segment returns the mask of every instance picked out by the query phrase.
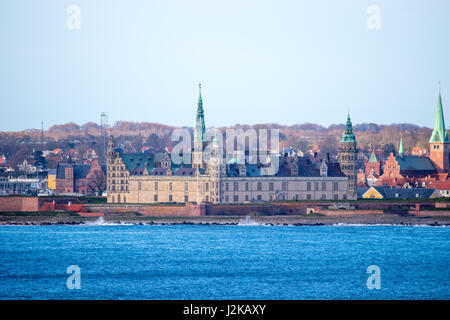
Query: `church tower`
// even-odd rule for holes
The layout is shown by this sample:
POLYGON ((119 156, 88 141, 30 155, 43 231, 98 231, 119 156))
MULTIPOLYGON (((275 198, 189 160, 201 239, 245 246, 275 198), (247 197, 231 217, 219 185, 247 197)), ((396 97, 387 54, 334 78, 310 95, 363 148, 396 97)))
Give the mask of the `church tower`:
POLYGON ((429 139, 430 158, 438 171, 439 172, 448 172, 449 168, 449 164, 450 156, 449 158, 450 144, 445 127, 441 97, 440 88, 439 93, 436 113, 434 127, 430 140, 429 139))
POLYGON ((204 115, 203 105, 201 93, 201 84, 199 84, 199 95, 195 126, 194 129, 194 141, 193 145, 194 147, 192 159, 193 167, 202 168, 203 166, 203 151, 206 141, 206 133, 204 115))
POLYGON ((348 178, 348 199, 356 200, 357 196, 356 190, 357 186, 357 177, 356 170, 357 152, 355 135, 354 135, 352 127, 352 123, 349 115, 348 114, 345 130, 342 137, 338 151, 338 158, 340 165, 341 170, 348 178))

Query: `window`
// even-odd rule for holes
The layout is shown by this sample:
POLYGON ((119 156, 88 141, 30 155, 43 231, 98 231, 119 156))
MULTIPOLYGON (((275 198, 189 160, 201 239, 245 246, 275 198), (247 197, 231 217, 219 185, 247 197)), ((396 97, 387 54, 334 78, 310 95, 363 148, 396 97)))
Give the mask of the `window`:
POLYGON ((262 200, 262 196, 260 195, 258 195, 257 198, 257 200, 262 200))
POLYGON ((321 200, 326 200, 326 194, 322 194, 321 196, 321 200))
POLYGON ((155 194, 154 197, 154 201, 157 202, 158 200, 158 195, 155 194))
POLYGON ((173 201, 172 196, 173 195, 169 195, 169 202, 172 202, 173 201))
POLYGON ((338 182, 333 182, 333 191, 338 191, 338 182))
POLYGON ((234 191, 238 191, 238 182, 234 182, 233 185, 234 191))
POLYGON ((229 197, 227 194, 225 197, 225 202, 228 202, 229 201, 229 197))
POLYGON ((185 195, 184 197, 184 201, 185 203, 189 202, 189 198, 188 195, 185 195))
POLYGON ((209 197, 210 196, 206 195, 206 202, 209 202, 209 197))
POLYGON ((282 182, 282 190, 285 191, 287 190, 287 184, 289 183, 285 182, 282 182))
POLYGON ((142 188, 142 182, 138 182, 138 190, 140 191, 142 188))
POLYGON ((311 191, 311 182, 307 182, 307 191, 311 191))
POLYGON ((238 202, 238 195, 234 195, 234 202, 238 202))
POLYGON ((158 189, 158 182, 154 182, 154 190, 157 191, 158 189))
POLYGON ((249 201, 249 196, 247 195, 245 195, 245 201, 249 201))
POLYGON ((225 186, 225 191, 229 191, 229 183, 226 183, 225 186))
POLYGON ((169 182, 169 191, 172 191, 172 182, 169 182))
POLYGON ((319 190, 319 186, 318 182, 314 182, 314 190, 317 190, 315 191, 319 190))
POLYGON ((269 191, 273 191, 273 182, 269 182, 269 191))
POLYGON ((208 192, 209 192, 209 183, 205 183, 205 191, 208 192))
POLYGON ((307 194, 307 200, 311 200, 311 194, 307 194))
POLYGON ((343 196, 343 200, 347 200, 347 195, 345 193, 343 196))
POLYGON ((334 200, 338 200, 338 195, 336 194, 334 194, 333 197, 334 200))
POLYGON ((249 191, 249 184, 247 181, 245 184, 245 190, 248 191, 249 191))
POLYGON ((257 184, 257 191, 261 191, 262 189, 262 184, 263 183, 259 182, 257 184))
POLYGON ((185 182, 184 185, 184 190, 187 191, 188 191, 188 182, 185 182))
POLYGON ((322 182, 321 186, 323 191, 327 190, 326 189, 326 182, 322 182))

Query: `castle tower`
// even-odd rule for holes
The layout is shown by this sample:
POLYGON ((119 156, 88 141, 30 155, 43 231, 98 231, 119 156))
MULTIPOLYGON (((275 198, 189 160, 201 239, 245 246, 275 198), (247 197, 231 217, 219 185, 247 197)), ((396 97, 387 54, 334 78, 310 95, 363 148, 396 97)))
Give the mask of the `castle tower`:
POLYGON ((194 147, 192 159, 193 165, 194 167, 203 168, 203 151, 206 141, 206 135, 204 115, 202 98, 201 93, 201 84, 199 84, 199 95, 197 112, 196 117, 196 121, 194 129, 194 144, 193 142, 194 147))
POLYGON ((434 164, 438 172, 448 172, 449 168, 449 158, 450 144, 445 127, 442 104, 440 89, 439 88, 439 92, 437 108, 435 119, 434 128, 431 137, 429 141, 430 154, 430 158, 434 164))
POLYGON ((340 165, 341 170, 348 178, 348 199, 357 199, 356 187, 357 189, 357 177, 356 170, 357 152, 355 135, 354 135, 352 127, 352 123, 349 115, 348 114, 345 130, 342 137, 338 151, 338 158, 340 165))
POLYGON ((112 135, 111 135, 108 142, 107 155, 107 165, 110 165, 111 163, 111 161, 114 156, 115 145, 114 144, 114 139, 112 135))
POLYGON ((221 178, 225 173, 225 166, 223 162, 223 157, 221 147, 219 141, 219 137, 215 136, 212 141, 211 157, 208 163, 208 168, 210 179, 210 184, 209 201, 213 203, 221 203, 221 178))

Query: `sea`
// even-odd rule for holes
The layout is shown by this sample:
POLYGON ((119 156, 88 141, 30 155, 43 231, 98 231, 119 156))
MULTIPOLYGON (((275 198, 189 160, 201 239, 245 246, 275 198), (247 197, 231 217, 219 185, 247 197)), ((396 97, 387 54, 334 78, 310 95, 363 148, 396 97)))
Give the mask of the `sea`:
POLYGON ((83 225, 37 226, 0 226, 0 299, 224 299, 271 299, 450 299, 450 227, 337 225, 331 226, 266 226, 248 222, 238 225, 138 225, 110 224, 102 222, 83 225))

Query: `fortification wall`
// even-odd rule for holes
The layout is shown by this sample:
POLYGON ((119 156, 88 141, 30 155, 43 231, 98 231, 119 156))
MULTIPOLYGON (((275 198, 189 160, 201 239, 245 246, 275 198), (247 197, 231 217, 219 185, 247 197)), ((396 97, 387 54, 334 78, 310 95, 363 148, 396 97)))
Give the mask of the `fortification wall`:
POLYGON ((22 197, 18 196, 18 197, 5 196, 0 198, 0 212, 26 211, 39 211, 39 201, 38 197, 22 197))

